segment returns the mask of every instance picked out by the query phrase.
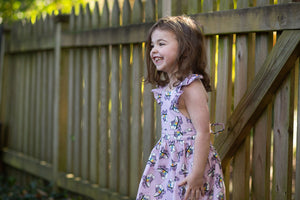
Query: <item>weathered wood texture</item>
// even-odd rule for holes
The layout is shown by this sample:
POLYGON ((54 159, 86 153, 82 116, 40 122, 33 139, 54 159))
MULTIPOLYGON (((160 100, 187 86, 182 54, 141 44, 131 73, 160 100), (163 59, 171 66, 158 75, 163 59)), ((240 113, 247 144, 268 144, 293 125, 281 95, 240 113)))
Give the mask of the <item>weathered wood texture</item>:
MULTIPOLYGON (((235 64, 234 98, 234 109, 240 100, 243 96, 247 88, 247 84, 252 78, 250 73, 247 72, 251 70, 251 65, 250 61, 254 59, 249 51, 253 44, 249 39, 249 35, 245 34, 236 34, 235 64)), ((232 165, 234 170, 233 173, 233 185, 232 198, 237 200, 240 199, 247 199, 249 196, 249 189, 250 167, 250 135, 248 132, 246 137, 242 143, 239 149, 234 156, 232 165)), ((245 8, 249 7, 252 2, 251 0, 237 0, 237 8, 245 8)))
POLYGON ((155 103, 151 92, 152 86, 145 83, 146 69, 144 49, 147 32, 157 18, 168 13, 162 8, 169 7, 169 14, 189 14, 201 24, 206 38, 208 69, 213 90, 209 95, 210 122, 222 122, 226 124, 225 132, 212 137, 212 141, 217 149, 221 158, 225 176, 227 199, 299 199, 300 184, 298 179, 300 172, 299 160, 300 156, 299 140, 293 145, 294 132, 299 136, 299 85, 300 17, 299 13, 300 3, 288 1, 278 1, 277 5, 271 5, 269 0, 246 0, 228 1, 206 0, 200 1, 194 0, 184 1, 172 0, 122 1, 122 5, 116 0, 111 5, 105 0, 101 9, 97 2, 92 11, 88 5, 81 6, 77 15, 74 7, 69 15, 49 15, 40 19, 34 24, 28 21, 15 23, 8 31, 1 32, 0 73, 0 102, 1 142, 6 141, 6 147, 3 151, 3 160, 6 165, 24 172, 15 173, 21 181, 27 180, 27 173, 53 182, 58 187, 96 199, 135 199, 138 184, 152 148, 160 136, 161 130, 159 105, 155 103))

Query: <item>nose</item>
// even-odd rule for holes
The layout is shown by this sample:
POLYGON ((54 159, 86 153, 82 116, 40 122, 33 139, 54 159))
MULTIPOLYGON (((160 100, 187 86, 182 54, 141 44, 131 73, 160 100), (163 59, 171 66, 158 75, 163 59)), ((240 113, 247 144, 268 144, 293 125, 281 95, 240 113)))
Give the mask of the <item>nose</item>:
POLYGON ((157 48, 156 50, 155 46, 153 46, 150 52, 150 54, 157 53, 157 48))

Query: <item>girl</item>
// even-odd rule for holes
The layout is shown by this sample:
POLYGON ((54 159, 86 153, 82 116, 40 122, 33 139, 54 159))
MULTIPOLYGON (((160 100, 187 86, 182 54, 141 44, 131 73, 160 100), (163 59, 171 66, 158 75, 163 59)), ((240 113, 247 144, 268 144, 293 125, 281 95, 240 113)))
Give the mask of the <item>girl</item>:
POLYGON ((209 112, 207 103, 208 99, 207 92, 211 90, 209 75, 205 72, 206 64, 206 54, 204 46, 204 38, 197 24, 193 19, 183 16, 176 17, 166 17, 159 20, 150 30, 147 42, 146 53, 147 71, 148 69, 147 81, 158 86, 158 88, 152 90, 156 100, 161 106, 161 117, 162 133, 160 139, 153 149, 148 161, 140 183, 137 195, 137 200, 156 199, 170 200, 189 199, 225 199, 225 190, 220 161, 216 152, 210 143, 210 131, 209 112))

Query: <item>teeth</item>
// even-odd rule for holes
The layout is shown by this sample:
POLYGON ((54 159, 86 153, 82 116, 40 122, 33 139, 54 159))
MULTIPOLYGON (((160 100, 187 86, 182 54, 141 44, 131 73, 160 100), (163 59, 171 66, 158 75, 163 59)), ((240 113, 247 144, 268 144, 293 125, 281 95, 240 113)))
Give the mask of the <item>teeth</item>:
POLYGON ((162 58, 155 58, 155 60, 156 62, 162 60, 162 58))

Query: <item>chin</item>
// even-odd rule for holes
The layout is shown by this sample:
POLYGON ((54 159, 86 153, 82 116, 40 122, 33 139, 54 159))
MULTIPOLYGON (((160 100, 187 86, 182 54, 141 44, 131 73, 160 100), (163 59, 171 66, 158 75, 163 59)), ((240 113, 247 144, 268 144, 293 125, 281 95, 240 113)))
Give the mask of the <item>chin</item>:
POLYGON ((163 67, 158 67, 156 66, 157 71, 159 71, 166 72, 163 67))

